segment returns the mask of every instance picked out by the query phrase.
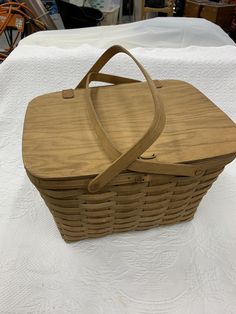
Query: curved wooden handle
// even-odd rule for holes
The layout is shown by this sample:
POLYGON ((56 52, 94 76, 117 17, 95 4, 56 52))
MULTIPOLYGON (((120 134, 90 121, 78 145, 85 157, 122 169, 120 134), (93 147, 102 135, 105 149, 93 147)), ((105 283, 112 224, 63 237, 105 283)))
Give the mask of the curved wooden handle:
MULTIPOLYGON (((156 87, 153 82, 149 75, 139 62, 130 54, 127 50, 120 46, 113 46, 106 51, 98 60, 92 68, 95 73, 91 72, 86 75, 79 85, 79 88, 84 86, 85 82, 86 95, 87 95, 89 112, 91 117, 94 118, 94 108, 92 102, 89 85, 93 78, 104 65, 115 55, 121 52, 125 53, 132 58, 143 74, 147 81, 148 86, 150 90, 153 101, 154 107, 154 117, 151 124, 149 128, 140 140, 135 144, 126 152, 122 154, 104 171, 98 175, 89 183, 88 190, 91 192, 95 192, 99 190, 104 186, 116 176, 125 169, 153 144, 158 137, 161 133, 165 125, 165 118, 164 107, 161 100, 156 93, 156 87)), ((99 129, 102 128, 101 124, 96 128, 96 132, 99 132, 99 129)), ((101 137, 104 134, 100 133, 101 137)), ((106 141, 108 138, 106 135, 106 141)), ((103 144, 106 145, 107 143, 103 144)))
MULTIPOLYGON (((126 54, 131 58, 134 60, 134 61, 138 66, 143 74, 145 73, 144 77, 145 77, 147 80, 146 75, 151 79, 146 71, 142 66, 133 56, 130 52, 123 47, 118 45, 115 45, 111 47, 104 52, 90 69, 83 79, 80 82, 76 88, 85 88, 86 86, 86 81, 89 74, 93 72, 96 73, 98 73, 109 60, 115 55, 122 52, 126 54)), ((158 87, 161 87, 161 85, 159 82, 160 86, 158 87)), ((131 79, 127 79, 130 80, 131 82, 131 79)))
POLYGON ((92 70, 99 71, 108 60, 114 55, 120 52, 127 53, 136 63, 145 77, 153 98, 154 108, 154 117, 150 127, 141 139, 126 152, 122 154, 122 153, 118 151, 111 141, 108 135, 101 124, 94 108, 92 101, 89 87, 89 83, 94 80, 116 84, 136 82, 136 80, 95 72, 89 72, 81 82, 78 87, 83 88, 85 83, 86 94, 88 102, 88 111, 97 135, 101 142, 106 152, 114 161, 105 171, 98 175, 89 183, 88 190, 91 192, 97 192, 116 176, 125 169, 141 172, 152 173, 193 176, 199 174, 199 168, 189 165, 178 164, 174 165, 162 164, 154 162, 145 162, 137 159, 141 154, 147 150, 160 135, 165 125, 165 118, 164 107, 160 99, 156 93, 156 87, 146 71, 144 69, 132 55, 120 46, 113 46, 102 55, 92 68, 92 70))

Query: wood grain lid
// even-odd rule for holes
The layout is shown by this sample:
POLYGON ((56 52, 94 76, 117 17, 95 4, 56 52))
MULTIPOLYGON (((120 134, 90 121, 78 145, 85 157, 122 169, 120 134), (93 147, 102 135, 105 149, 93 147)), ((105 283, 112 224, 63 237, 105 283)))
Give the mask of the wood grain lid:
MULTIPOLYGON (((40 178, 56 178, 79 177, 95 175, 103 171, 112 163, 97 136, 89 119, 85 94, 85 89, 76 89, 70 96, 63 98, 62 92, 52 93, 35 98, 28 106, 25 118, 23 137, 23 159, 25 167, 29 173, 40 178)), ((230 154, 236 152, 236 128, 233 121, 198 90, 191 85, 181 81, 169 80, 164 80, 161 88, 156 89, 163 102, 166 114, 166 123, 163 132, 153 145, 146 151, 145 155, 147 159, 154 154, 155 161, 165 163, 182 163, 194 161, 230 154)), ((104 128, 112 141, 121 152, 128 150, 147 131, 153 116, 153 109, 152 100, 146 83, 139 82, 112 86, 94 87, 91 92, 96 112, 104 128)))

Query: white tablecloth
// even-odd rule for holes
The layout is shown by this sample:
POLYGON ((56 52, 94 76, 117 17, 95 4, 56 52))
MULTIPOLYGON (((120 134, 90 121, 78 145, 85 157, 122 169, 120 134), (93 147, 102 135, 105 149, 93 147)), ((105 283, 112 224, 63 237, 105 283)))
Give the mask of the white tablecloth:
POLYGON ((89 44, 94 47, 101 48, 107 48, 114 44, 119 44, 124 46, 129 49, 137 47, 156 48, 182 48, 190 46, 195 46, 216 47, 226 45, 235 45, 228 35, 218 26, 204 19, 188 18, 164 17, 160 17, 133 23, 111 26, 103 26, 81 29, 66 30, 39 32, 32 35, 21 41, 20 45, 54 46, 64 48, 70 48, 77 47, 83 44, 89 44))

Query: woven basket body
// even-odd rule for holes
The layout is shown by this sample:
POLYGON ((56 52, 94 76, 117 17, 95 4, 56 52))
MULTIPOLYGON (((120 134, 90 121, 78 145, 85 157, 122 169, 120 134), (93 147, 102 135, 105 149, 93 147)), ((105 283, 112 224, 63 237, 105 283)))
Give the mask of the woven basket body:
POLYGON ((213 159, 212 164, 206 161, 204 174, 196 178, 162 175, 154 175, 139 173, 129 173, 121 174, 102 191, 96 194, 91 194, 86 190, 90 179, 73 180, 61 182, 39 180, 29 174, 30 179, 40 192, 44 200, 51 212, 65 242, 71 242, 89 238, 95 238, 118 232, 134 230, 143 230, 163 225, 168 225, 189 220, 193 218, 195 212, 201 200, 223 169, 226 164, 233 160, 235 156, 229 156, 223 158, 213 159))
POLYGON ((26 171, 31 181, 39 191, 51 212, 64 240, 68 242, 77 241, 82 239, 99 237, 117 232, 147 229, 162 225, 167 225, 192 219, 201 200, 226 165, 235 158, 236 146, 236 133, 234 123, 202 94, 189 84, 178 81, 151 81, 143 68, 139 65, 148 83, 142 83, 129 79, 97 74, 108 58, 118 52, 126 52, 123 48, 114 46, 103 55, 82 81, 77 90, 54 93, 42 96, 32 101, 26 114, 23 141, 23 155, 26 171), (89 90, 88 83, 94 79, 119 84, 113 87, 96 87, 89 90), (159 98, 154 90, 158 88, 159 98), (153 98, 150 101, 149 89, 153 98))

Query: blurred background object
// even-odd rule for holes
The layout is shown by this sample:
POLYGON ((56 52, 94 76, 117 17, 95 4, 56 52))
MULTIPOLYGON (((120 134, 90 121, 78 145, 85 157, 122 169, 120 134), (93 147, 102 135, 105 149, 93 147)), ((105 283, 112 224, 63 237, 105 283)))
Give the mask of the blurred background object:
MULTIPOLYGON (((46 28, 50 30, 57 29, 55 24, 51 18, 49 13, 51 12, 47 11, 46 7, 45 7, 47 1, 46 1, 45 2, 45 6, 44 4, 41 0, 17 0, 21 3, 25 3, 26 6, 36 15, 37 19, 43 22, 46 26, 46 28)), ((54 6, 56 9, 56 3, 54 2, 54 6)), ((48 1, 48 2, 52 2, 54 1, 48 1)))
POLYGON ((190 17, 203 18, 214 23, 218 25, 235 41, 236 39, 236 0, 221 0, 220 2, 204 0, 186 0, 184 14, 186 17, 190 17))
POLYGON ((43 3, 39 0, 11 0, 13 1, 5 0, 1 0, 0 7, 0 61, 3 61, 11 52, 16 46, 21 38, 25 37, 35 32, 43 30, 53 29, 57 29, 56 25, 50 16, 49 13, 43 3))
POLYGON ((86 3, 92 7, 97 9, 101 11, 103 14, 103 18, 101 22, 101 25, 116 25, 119 21, 119 17, 123 16, 122 15, 121 8, 121 2, 124 3, 124 1, 118 0, 87 0, 86 3))
POLYGON ((69 2, 60 0, 56 0, 57 5, 62 19, 65 27, 67 29, 90 27, 99 25, 103 18, 103 13, 99 10, 95 8, 93 8, 89 6, 84 6, 87 1, 83 1, 83 5, 82 6, 73 4, 69 2))

